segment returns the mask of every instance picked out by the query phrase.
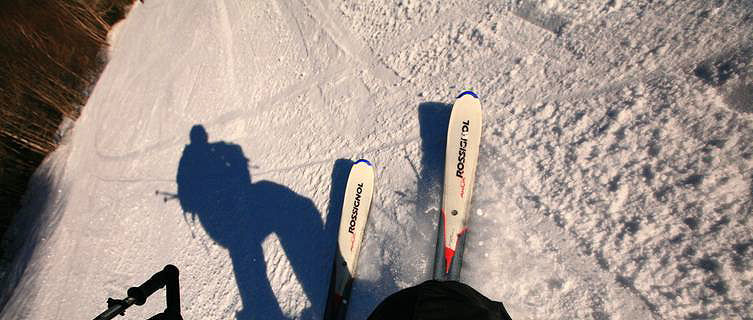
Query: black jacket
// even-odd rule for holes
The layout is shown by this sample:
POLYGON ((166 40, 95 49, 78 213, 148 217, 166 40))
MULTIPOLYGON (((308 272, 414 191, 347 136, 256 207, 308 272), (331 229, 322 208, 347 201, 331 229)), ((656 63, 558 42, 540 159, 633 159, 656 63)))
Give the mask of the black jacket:
POLYGON ((417 286, 402 290, 386 298, 372 313, 368 319, 373 320, 453 320, 457 319, 480 320, 511 320, 502 303, 490 300, 469 286, 455 281, 441 281, 429 280, 417 286))

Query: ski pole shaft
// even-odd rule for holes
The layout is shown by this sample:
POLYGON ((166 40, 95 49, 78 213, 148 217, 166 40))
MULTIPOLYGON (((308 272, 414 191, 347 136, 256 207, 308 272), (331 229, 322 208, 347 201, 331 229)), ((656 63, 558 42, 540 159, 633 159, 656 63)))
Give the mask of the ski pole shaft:
POLYGON ((123 315, 126 309, 135 303, 137 299, 128 296, 128 298, 121 300, 108 299, 108 310, 107 310, 96 317, 95 316, 94 320, 108 320, 113 318, 119 315, 123 315))

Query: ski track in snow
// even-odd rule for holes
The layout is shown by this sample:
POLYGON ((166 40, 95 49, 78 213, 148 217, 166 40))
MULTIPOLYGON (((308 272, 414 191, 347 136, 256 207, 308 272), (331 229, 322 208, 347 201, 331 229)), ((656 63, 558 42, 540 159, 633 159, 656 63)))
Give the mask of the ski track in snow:
MULTIPOLYGON (((26 204, 5 243, 17 258, 4 279, 2 319, 91 318, 106 308, 106 297, 122 298, 128 287, 140 284, 169 262, 180 267, 184 319, 321 318, 335 235, 327 229, 337 225, 341 181, 353 159, 366 158, 377 165, 376 189, 348 318, 364 319, 386 295, 430 278, 442 177, 442 122, 455 95, 466 88, 479 92, 484 110, 484 131, 462 279, 492 299, 503 301, 514 319, 751 319, 753 291, 751 217, 753 210, 753 53, 751 4, 743 2, 518 1, 510 4, 491 1, 374 1, 366 3, 321 0, 256 2, 151 0, 138 3, 113 35, 110 60, 73 131, 39 169, 29 189, 26 204), (236 171, 217 181, 207 181, 211 195, 181 194, 170 200, 181 182, 175 179, 188 154, 189 133, 195 124, 204 127, 221 164, 236 171), (263 200, 279 207, 278 212, 321 221, 321 230, 282 217, 267 229, 245 205, 263 200), (241 214, 231 222, 213 220, 206 212, 182 213, 191 203, 221 199, 208 213, 241 214), (251 181, 229 182, 246 171, 251 181), (254 309, 256 301, 277 302, 254 309)), ((165 309, 163 295, 157 292, 145 306, 128 309, 128 318, 146 318, 165 309)))

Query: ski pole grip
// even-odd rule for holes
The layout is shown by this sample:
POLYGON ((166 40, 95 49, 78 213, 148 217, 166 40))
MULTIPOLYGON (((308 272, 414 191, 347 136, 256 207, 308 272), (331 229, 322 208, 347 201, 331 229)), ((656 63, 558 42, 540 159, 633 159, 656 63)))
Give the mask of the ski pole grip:
POLYGON ((136 300, 134 304, 138 305, 142 305, 145 303, 147 298, 159 289, 165 286, 169 275, 167 274, 178 271, 176 270, 178 269, 171 265, 167 265, 163 270, 156 273, 148 280, 138 287, 132 287, 128 289, 127 293, 129 297, 132 297, 136 300))

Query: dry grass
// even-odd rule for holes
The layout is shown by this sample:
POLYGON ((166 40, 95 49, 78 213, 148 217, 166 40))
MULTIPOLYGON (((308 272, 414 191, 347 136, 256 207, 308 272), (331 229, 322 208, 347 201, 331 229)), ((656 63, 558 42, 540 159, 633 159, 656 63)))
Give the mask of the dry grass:
POLYGON ((107 46, 106 39, 109 26, 123 18, 133 0, 2 0, 0 4, 0 235, 4 234, 25 190, 30 176, 45 156, 56 148, 58 128, 63 118, 76 119, 87 98, 86 93, 96 80, 103 67, 102 50, 107 46))

